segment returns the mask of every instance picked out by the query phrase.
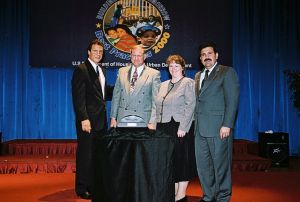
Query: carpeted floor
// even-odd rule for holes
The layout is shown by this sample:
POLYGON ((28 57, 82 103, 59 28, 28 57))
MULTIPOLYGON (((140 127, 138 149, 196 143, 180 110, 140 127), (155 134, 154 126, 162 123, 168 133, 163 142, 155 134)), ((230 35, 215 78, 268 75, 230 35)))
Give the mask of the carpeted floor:
MULTIPOLYGON (((67 144, 60 142, 58 149, 57 144, 46 144, 42 147, 34 150, 27 145, 20 145, 19 151, 17 147, 12 149, 12 151, 18 151, 20 156, 13 156, 11 160, 6 156, 1 156, 0 182, 0 202, 81 202, 88 201, 77 198, 74 191, 75 165, 74 158, 75 144, 67 144), (34 158, 31 163, 25 162, 25 157, 22 152, 35 151, 42 155, 41 159, 34 158), (64 153, 63 158, 58 158, 58 151, 64 153), (56 157, 48 156, 49 152, 56 157)), ((290 166, 287 168, 275 168, 267 169, 264 167, 261 169, 253 168, 253 161, 245 162, 244 156, 239 165, 237 157, 235 162, 237 166, 233 173, 233 193, 231 202, 279 202, 283 201, 292 202, 296 202, 300 201, 300 157, 290 158, 290 166), (246 169, 240 169, 240 166, 248 168, 246 169), (254 172, 259 170, 268 170, 266 171, 254 172), (249 170, 243 172, 241 170, 249 170)), ((189 183, 187 193, 189 202, 195 202, 199 201, 202 191, 197 178, 189 183)), ((251 144, 245 148, 244 141, 239 141, 235 149, 235 153, 241 153, 240 150, 251 150, 251 144)), ((34 144, 39 146, 41 144, 34 144)))
MULTIPOLYGON (((78 199, 74 193, 74 173, 53 173, 41 174, 10 174, 0 175, 0 201, 3 202, 83 202, 87 200, 78 199)), ((233 179, 233 191, 232 202, 279 202, 283 201, 294 202, 298 202, 300 198, 300 193, 299 189, 300 181, 300 170, 292 169, 291 171, 287 171, 287 169, 277 169, 267 172, 234 172, 233 179)), ((199 200, 202 193, 197 178, 190 183, 188 190, 189 202, 195 202, 199 200)))

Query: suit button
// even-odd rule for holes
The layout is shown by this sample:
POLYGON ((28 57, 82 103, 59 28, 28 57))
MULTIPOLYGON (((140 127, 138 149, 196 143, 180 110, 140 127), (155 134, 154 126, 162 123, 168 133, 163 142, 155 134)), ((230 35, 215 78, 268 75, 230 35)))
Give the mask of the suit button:
POLYGON ((136 112, 136 110, 133 111, 136 112))
POLYGON ((124 109, 127 110, 127 108, 124 109))

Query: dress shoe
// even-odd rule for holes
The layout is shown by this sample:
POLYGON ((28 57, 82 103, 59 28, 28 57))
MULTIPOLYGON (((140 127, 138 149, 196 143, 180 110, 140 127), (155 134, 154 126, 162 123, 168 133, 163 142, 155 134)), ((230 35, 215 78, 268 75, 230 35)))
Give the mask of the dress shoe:
POLYGON ((182 199, 175 201, 178 202, 187 202, 187 199, 186 195, 184 198, 180 198, 182 199))
POLYGON ((91 193, 87 191, 85 192, 77 195, 81 198, 84 199, 91 199, 92 197, 91 193))

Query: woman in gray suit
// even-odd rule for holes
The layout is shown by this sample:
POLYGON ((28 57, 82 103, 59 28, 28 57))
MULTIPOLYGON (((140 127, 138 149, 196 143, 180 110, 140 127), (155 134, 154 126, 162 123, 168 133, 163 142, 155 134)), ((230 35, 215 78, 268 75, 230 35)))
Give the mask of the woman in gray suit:
POLYGON ((155 100, 156 106, 156 117, 157 129, 175 137, 174 165, 175 165, 174 173, 175 187, 175 201, 186 202, 187 200, 185 195, 189 180, 195 176, 191 169, 194 168, 193 162, 195 162, 194 158, 195 158, 191 148, 193 145, 193 138, 192 133, 189 133, 193 120, 193 116, 195 105, 195 89, 193 80, 184 76, 185 68, 185 60, 179 55, 170 55, 167 60, 167 64, 169 65, 169 72, 171 76, 171 79, 166 81, 161 84, 158 94, 155 100))

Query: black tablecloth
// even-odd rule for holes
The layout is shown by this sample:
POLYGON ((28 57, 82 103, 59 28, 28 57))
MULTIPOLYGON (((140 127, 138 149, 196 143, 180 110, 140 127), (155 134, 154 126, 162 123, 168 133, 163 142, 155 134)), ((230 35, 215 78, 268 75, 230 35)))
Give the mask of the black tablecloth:
POLYGON ((132 128, 124 128, 111 130, 108 135, 102 137, 97 140, 97 149, 95 183, 95 189, 93 192, 93 201, 97 202, 175 202, 174 195, 173 165, 174 145, 174 138, 160 132, 149 131, 148 129, 132 128))

